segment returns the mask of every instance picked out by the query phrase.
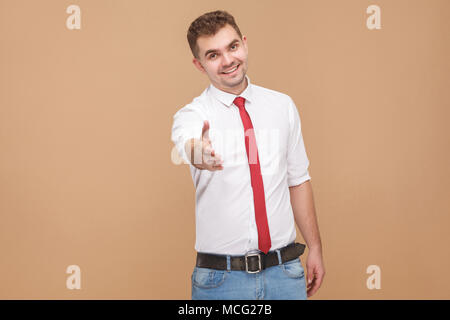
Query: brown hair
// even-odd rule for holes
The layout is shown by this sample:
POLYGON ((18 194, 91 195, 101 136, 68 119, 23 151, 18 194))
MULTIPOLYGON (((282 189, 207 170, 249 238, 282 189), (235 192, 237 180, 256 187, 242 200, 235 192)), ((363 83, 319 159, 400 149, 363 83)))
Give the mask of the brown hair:
POLYGON ((241 39, 242 41, 242 35, 237 25, 233 16, 227 12, 221 10, 217 10, 203 14, 192 22, 188 30, 187 34, 187 38, 191 51, 195 58, 199 59, 199 48, 197 44, 197 39, 201 36, 212 36, 216 34, 219 30, 227 24, 233 27, 241 39))

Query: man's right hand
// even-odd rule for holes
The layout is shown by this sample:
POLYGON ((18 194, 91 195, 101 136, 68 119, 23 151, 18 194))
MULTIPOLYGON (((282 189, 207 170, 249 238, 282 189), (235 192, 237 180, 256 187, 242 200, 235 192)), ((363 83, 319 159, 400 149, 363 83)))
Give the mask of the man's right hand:
POLYGON ((191 162, 193 166, 199 169, 204 170, 214 171, 219 170, 223 170, 223 161, 219 155, 217 155, 212 147, 210 138, 209 137, 209 123, 206 119, 203 124, 202 133, 200 139, 196 139, 194 138, 187 141, 185 147, 188 157, 190 156, 191 162))

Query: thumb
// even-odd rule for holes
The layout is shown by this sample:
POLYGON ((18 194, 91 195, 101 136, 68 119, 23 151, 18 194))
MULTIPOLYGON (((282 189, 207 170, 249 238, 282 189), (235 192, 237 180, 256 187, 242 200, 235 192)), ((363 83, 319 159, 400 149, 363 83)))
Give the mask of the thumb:
POLYGON ((206 139, 209 140, 209 124, 208 120, 206 120, 203 122, 202 135, 201 139, 204 140, 206 139))

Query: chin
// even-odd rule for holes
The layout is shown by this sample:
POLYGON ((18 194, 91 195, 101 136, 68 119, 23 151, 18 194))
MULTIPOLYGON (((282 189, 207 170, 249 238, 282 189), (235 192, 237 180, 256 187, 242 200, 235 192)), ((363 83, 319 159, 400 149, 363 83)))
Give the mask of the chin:
POLYGON ((232 84, 234 86, 241 83, 243 81, 245 81, 245 73, 233 79, 227 80, 229 81, 224 81, 224 83, 232 84))

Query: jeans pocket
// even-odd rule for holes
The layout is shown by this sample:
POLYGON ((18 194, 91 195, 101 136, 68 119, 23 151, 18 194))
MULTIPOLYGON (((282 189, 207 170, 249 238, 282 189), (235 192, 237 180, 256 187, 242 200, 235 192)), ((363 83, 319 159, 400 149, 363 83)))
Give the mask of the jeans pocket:
POLYGON ((195 267, 192 276, 192 284, 197 287, 205 289, 216 288, 223 284, 228 274, 227 270, 219 270, 207 268, 195 267))
POLYGON ((291 278, 300 278, 304 276, 304 270, 300 260, 297 258, 292 260, 288 261, 281 265, 284 274, 291 278))

